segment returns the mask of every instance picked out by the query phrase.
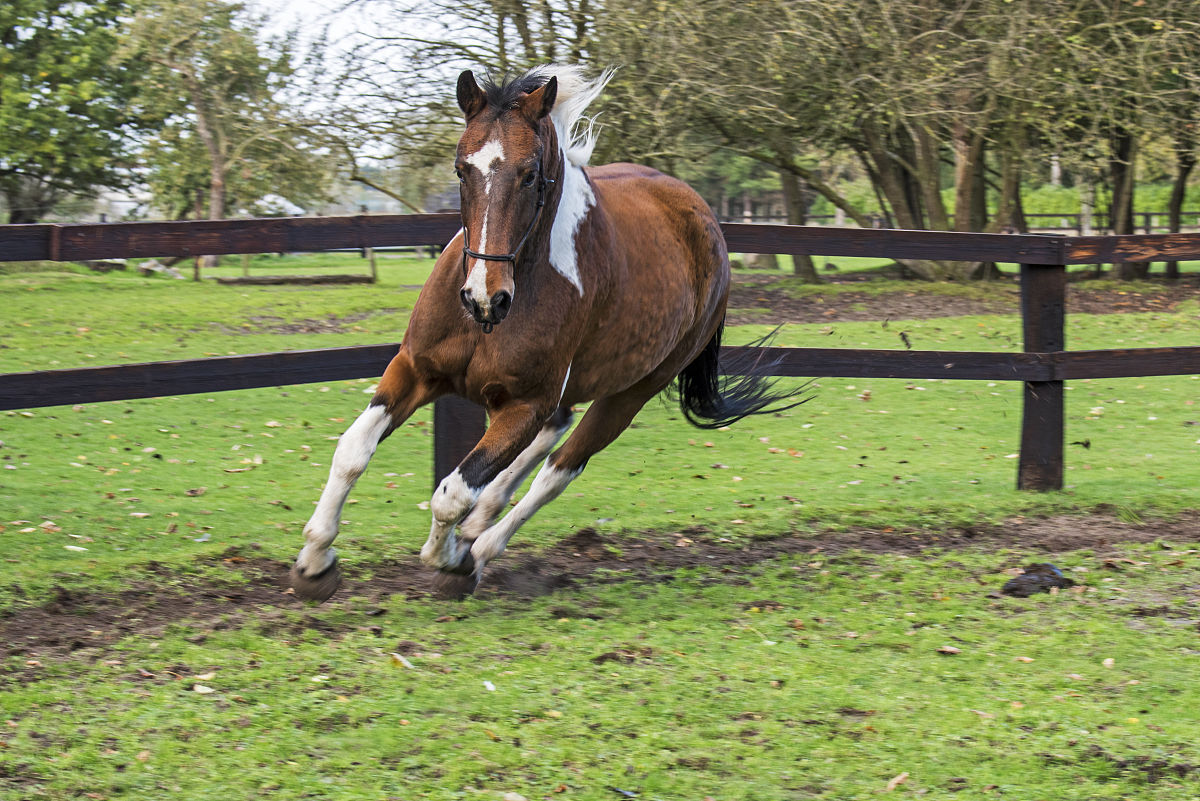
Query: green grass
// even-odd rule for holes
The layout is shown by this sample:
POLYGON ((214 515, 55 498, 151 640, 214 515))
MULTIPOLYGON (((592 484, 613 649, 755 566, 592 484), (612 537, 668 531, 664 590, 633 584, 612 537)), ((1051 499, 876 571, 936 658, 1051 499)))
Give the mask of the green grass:
MULTIPOLYGON (((156 798, 552 798, 735 799, 874 798, 905 772, 892 794, 937 798, 1172 799, 1198 796, 1196 631, 1200 561, 1194 551, 1149 545, 1055 557, 1085 588, 1026 600, 989 597, 1012 569, 1038 556, 1023 550, 932 552, 916 557, 855 552, 775 560, 752 569, 679 571, 653 584, 621 582, 560 592, 540 600, 467 601, 342 598, 320 609, 229 611, 224 620, 176 624, 69 657, 14 656, 6 666, 0 713, 0 799, 156 798), (1142 766, 1167 765, 1153 780, 1142 766)), ((709 433, 691 429, 670 405, 654 401, 568 491, 522 530, 517 541, 541 548, 586 525, 618 543, 642 530, 699 526, 734 547, 752 537, 860 526, 922 529, 1114 506, 1126 520, 1149 520, 1200 507, 1198 376, 1070 382, 1067 394, 1068 434, 1068 448, 1067 490, 1047 495, 1014 491, 1022 390, 1011 383, 822 379, 802 407, 709 433)), ((230 547, 258 543, 268 559, 289 561, 327 471, 334 441, 366 403, 374 382, 363 380, 0 413, 0 608, 43 603, 59 587, 111 592, 138 580, 166 592, 215 572, 210 561, 230 547)), ((397 263, 372 287, 229 287, 141 277, 26 274, 0 277, 7 313, 0 321, 0 372, 398 340, 417 293, 404 287, 423 265, 397 263), (309 333, 282 333, 282 325, 332 317, 309 333)), ((431 437, 427 410, 387 440, 352 495, 338 548, 355 571, 417 551, 428 532, 431 437)), ((786 326, 779 345, 902 348, 901 331, 917 349, 1019 351, 1019 319, 994 316, 786 326)), ((1068 318, 1071 348, 1194 345, 1196 311, 1068 318)), ((742 326, 728 333, 733 345, 768 329, 742 326)))
POLYGON ((907 773, 894 792, 901 797, 1104 799, 1179 799, 1197 793, 1195 605, 1197 554, 1144 546, 1121 551, 1128 564, 1117 574, 1086 552, 1061 564, 1083 583, 1081 591, 1016 601, 987 595, 1020 560, 1011 554, 954 553, 915 559, 852 552, 830 559, 786 559, 743 573, 737 584, 701 570, 653 585, 596 587, 539 601, 449 603, 351 600, 318 612, 235 616, 198 636, 185 625, 127 640, 86 669, 55 662, 33 670, 41 679, 0 697, 0 713, 9 721, 0 758, 10 798, 121 798, 315 798, 332 799, 577 798, 868 799, 907 773), (1154 782, 1136 765, 1140 757, 1166 765, 1154 782), (390 654, 401 649, 411 669, 390 654))

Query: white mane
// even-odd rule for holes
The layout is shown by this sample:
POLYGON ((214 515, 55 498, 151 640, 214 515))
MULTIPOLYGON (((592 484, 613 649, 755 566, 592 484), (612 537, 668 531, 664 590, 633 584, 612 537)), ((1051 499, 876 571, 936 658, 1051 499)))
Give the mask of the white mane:
POLYGON ((557 78, 557 99, 550 115, 564 153, 569 163, 576 166, 584 166, 589 162, 596 140, 593 118, 587 118, 583 116, 587 108, 599 95, 613 76, 614 68, 609 68, 593 79, 587 79, 582 68, 574 65, 551 64, 534 68, 527 74, 532 77, 557 78))

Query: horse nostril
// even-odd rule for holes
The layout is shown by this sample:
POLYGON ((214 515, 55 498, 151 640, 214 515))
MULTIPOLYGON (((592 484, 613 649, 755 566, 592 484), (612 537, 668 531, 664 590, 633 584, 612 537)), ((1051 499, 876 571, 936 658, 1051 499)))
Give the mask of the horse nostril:
POLYGON ((497 320, 501 320, 505 318, 511 308, 512 298, 511 294, 505 290, 501 290, 494 294, 491 299, 493 313, 497 320))
POLYGON ((472 298, 469 290, 464 288, 460 292, 460 298, 463 305, 467 311, 473 314, 476 312, 477 305, 472 298))

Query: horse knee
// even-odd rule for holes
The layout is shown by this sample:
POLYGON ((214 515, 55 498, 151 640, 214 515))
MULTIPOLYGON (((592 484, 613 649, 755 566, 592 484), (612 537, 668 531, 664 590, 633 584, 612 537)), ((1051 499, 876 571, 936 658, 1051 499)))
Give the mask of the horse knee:
POLYGON ((330 470, 340 478, 351 482, 357 479, 366 469, 380 441, 391 430, 392 418, 383 405, 372 405, 367 408, 341 436, 335 449, 330 470))
POLYGON ((482 488, 472 488, 465 482, 457 469, 440 483, 430 502, 430 508, 435 521, 444 525, 452 525, 457 523, 473 508, 482 488))

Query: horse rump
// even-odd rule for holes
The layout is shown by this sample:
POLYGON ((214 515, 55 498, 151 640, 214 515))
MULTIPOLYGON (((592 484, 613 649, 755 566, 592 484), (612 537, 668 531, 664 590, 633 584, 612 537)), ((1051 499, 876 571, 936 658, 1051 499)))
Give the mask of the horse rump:
POLYGON ((777 382, 771 377, 781 361, 780 357, 767 358, 765 349, 778 333, 777 329, 752 342, 745 348, 728 351, 723 359, 721 353, 722 323, 706 346, 692 362, 684 368, 667 392, 677 400, 684 416, 692 425, 704 429, 719 429, 751 415, 783 412, 806 402, 812 396, 802 394, 808 383, 792 391, 776 389, 777 382))

